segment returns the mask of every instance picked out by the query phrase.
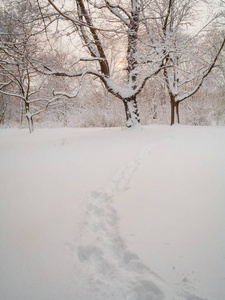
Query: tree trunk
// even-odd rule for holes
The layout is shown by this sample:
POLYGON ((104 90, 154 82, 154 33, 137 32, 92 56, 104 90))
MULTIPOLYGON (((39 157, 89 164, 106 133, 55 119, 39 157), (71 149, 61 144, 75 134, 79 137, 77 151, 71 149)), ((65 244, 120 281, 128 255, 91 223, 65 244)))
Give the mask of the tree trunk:
POLYGON ((19 117, 20 121, 18 122, 20 122, 20 126, 22 126, 23 120, 24 108, 23 104, 24 106, 24 102, 21 98, 20 103, 20 112, 19 117))
POLYGON ((0 98, 1 98, 0 104, 1 108, 0 109, 1 109, 0 116, 0 124, 4 125, 5 114, 6 112, 7 104, 6 100, 3 96, 2 93, 0 98))
POLYGON ((64 111, 63 115, 64 119, 64 127, 67 127, 68 123, 68 122, 67 118, 68 120, 67 112, 67 104, 66 100, 63 100, 64 107, 64 111))
POLYGON ((33 117, 31 113, 30 114, 29 103, 25 103, 26 116, 28 123, 29 128, 29 132, 32 133, 34 129, 33 126, 33 117))
POLYGON ((137 105, 136 97, 132 97, 124 100, 123 101, 125 107, 126 119, 126 125, 128 128, 133 127, 139 124, 140 124, 140 120, 139 113, 137 105))
MULTIPOLYGON (((4 96, 6 95, 0 94, 0 111, 1 109, 0 114, 0 124, 4 124, 6 110, 8 102, 7 98, 4 96)), ((6 81, 6 77, 4 76, 2 76, 1 80, 5 83, 6 81)), ((6 88, 3 88, 3 92, 5 89, 6 88)))
POLYGON ((179 101, 175 101, 174 97, 172 98, 171 99, 171 125, 179 124, 180 123, 179 110, 179 103, 180 103, 179 101))
MULTIPOLYGON (((137 74, 136 69, 138 65, 136 53, 137 53, 138 32, 139 26, 139 15, 140 11, 137 4, 137 0, 131 0, 131 6, 132 8, 130 22, 128 28, 128 36, 127 61, 127 70, 128 82, 131 86, 132 89, 135 89, 137 85, 137 74)), ((128 128, 133 127, 140 124, 140 119, 137 105, 137 101, 136 96, 132 96, 132 97, 124 99, 123 102, 125 106, 126 118, 126 125, 128 128)))

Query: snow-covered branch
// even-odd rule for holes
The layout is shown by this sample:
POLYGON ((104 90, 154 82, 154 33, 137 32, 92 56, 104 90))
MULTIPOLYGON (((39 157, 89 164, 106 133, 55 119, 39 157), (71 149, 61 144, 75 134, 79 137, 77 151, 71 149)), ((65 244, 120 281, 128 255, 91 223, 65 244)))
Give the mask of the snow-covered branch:
POLYGON ((147 74, 141 78, 140 82, 135 88, 131 88, 129 85, 126 87, 122 87, 114 82, 109 78, 107 77, 103 77, 101 78, 105 85, 108 90, 109 91, 114 95, 120 99, 128 99, 136 96, 140 93, 148 79, 152 77, 157 75, 163 68, 164 67, 160 66, 153 71, 147 72, 147 74))
POLYGON ((10 85, 13 81, 11 80, 7 81, 9 82, 5 82, 1 83, 0 81, 0 90, 2 93, 2 89, 10 85))
POLYGON ((55 96, 57 95, 64 96, 71 99, 72 98, 73 98, 77 97, 80 91, 80 89, 77 89, 73 94, 65 92, 66 91, 58 91, 56 92, 53 88, 53 95, 55 96))
MULTIPOLYGON (((50 100, 46 100, 42 99, 44 101, 48 103, 44 106, 44 108, 38 110, 32 113, 30 113, 30 117, 36 116, 37 115, 46 111, 49 105, 53 103, 53 102, 58 100, 60 98, 56 97, 50 100)), ((33 101, 41 101, 41 99, 37 100, 39 99, 33 101)), ((28 102, 31 103, 32 103, 32 101, 28 102)))
POLYGON ((124 23, 127 26, 129 26, 130 21, 131 17, 129 13, 129 12, 119 5, 116 5, 109 2, 111 1, 105 0, 106 6, 110 11, 113 14, 121 20, 123 24, 124 23), (128 20, 119 12, 121 11, 127 16, 128 20))
POLYGON ((210 73, 214 67, 219 56, 225 44, 225 37, 222 43, 209 68, 202 74, 201 79, 197 86, 189 92, 181 96, 178 96, 176 100, 177 101, 181 102, 195 94, 200 88, 202 85, 205 79, 210 73))
MULTIPOLYGON (((83 77, 88 74, 93 75, 97 77, 102 78, 103 76, 101 73, 92 69, 86 69, 75 72, 71 72, 63 70, 57 70, 53 68, 47 66, 43 66, 42 64, 42 69, 35 67, 36 70, 41 73, 46 75, 50 75, 66 77, 75 78, 79 77, 83 77)), ((33 65, 34 67, 34 64, 33 65)))

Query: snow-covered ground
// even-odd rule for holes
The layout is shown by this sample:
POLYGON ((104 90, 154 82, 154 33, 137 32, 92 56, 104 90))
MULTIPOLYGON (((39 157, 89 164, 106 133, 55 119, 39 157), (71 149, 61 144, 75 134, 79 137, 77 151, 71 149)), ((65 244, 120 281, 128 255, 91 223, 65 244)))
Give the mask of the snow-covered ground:
POLYGON ((150 126, 137 130, 127 130, 119 128, 103 129, 38 129, 31 136, 27 130, 12 129, 0 130, 0 286, 1 300, 186 300, 225 300, 225 127, 150 126))

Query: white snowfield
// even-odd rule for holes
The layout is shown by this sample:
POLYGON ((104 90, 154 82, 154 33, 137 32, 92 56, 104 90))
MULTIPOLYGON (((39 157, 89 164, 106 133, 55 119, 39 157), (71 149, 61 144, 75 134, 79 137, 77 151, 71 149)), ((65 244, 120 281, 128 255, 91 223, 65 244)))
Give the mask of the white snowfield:
POLYGON ((31 136, 27 130, 12 129, 0 130, 0 286, 1 300, 225 300, 225 127, 157 126, 150 126, 134 130, 117 128, 105 129, 37 129, 31 136))

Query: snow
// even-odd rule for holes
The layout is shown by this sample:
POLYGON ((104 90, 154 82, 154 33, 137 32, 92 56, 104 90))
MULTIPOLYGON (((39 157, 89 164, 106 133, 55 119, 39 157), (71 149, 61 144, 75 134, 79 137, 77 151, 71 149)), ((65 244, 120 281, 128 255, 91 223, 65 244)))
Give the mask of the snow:
POLYGON ((225 127, 157 126, 148 126, 141 129, 102 128, 78 129, 39 129, 30 135, 26 129, 0 129, 0 163, 1 167, 0 180, 0 229, 1 233, 0 248, 0 282, 1 298, 5 300, 69 300, 73 299, 80 300, 151 300, 225 300, 225 175, 225 127))
POLYGON ((26 113, 26 117, 29 119, 31 119, 32 115, 28 110, 26 113))

